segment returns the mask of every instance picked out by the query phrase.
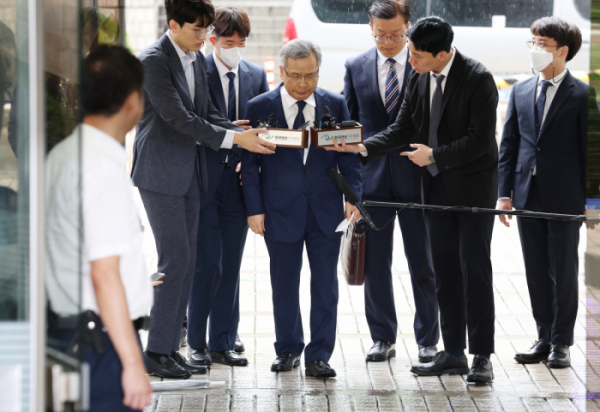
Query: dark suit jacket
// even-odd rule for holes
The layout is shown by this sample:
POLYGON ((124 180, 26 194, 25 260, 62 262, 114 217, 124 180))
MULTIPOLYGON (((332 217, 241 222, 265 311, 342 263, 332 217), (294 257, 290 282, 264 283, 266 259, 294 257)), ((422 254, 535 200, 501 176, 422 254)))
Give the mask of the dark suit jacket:
MULTIPOLYGON (((511 197, 515 209, 524 209, 529 192, 534 166, 537 165, 536 173, 541 201, 548 213, 582 214, 585 208, 585 170, 587 135, 588 105, 588 85, 567 73, 555 95, 542 126, 540 135, 536 137, 535 118, 535 97, 537 93, 538 76, 516 83, 513 88, 507 110, 499 158, 499 186, 498 197, 511 197)), ((594 97, 590 102, 595 106, 595 92, 594 97)))
MULTIPOLYGON (((394 123, 400 108, 412 69, 407 57, 399 102, 389 116, 381 98, 378 81, 377 48, 375 47, 365 52, 347 60, 345 65, 346 69, 344 95, 352 119, 362 124, 365 139, 383 131, 390 125, 394 123)), ((392 193, 392 187, 403 199, 418 201, 420 197, 419 182, 420 175, 419 168, 407 158, 401 156, 397 153, 392 153, 377 161, 370 163, 363 167, 363 198, 373 200, 393 200, 392 193)))
POLYGON ((205 148, 218 151, 228 129, 243 131, 243 129, 226 120, 211 103, 208 89, 205 57, 200 53, 196 53, 197 58, 194 63, 196 88, 195 95, 192 99, 180 59, 168 36, 164 34, 161 38, 142 52, 139 58, 144 67, 145 75, 144 89, 145 93, 145 106, 143 116, 137 127, 137 134, 134 146, 132 177, 134 184, 141 188, 173 196, 181 196, 189 189, 193 174, 198 172, 196 149, 197 142, 202 145, 199 150, 201 182, 204 192, 209 184, 205 154, 205 148))
MULTIPOLYGON (((442 115, 438 130, 438 138, 439 146, 432 151, 449 197, 453 205, 476 207, 494 207, 497 199, 498 151, 495 134, 498 93, 493 77, 482 64, 461 54, 455 49, 456 55, 446 81, 442 104, 442 115)), ((368 151, 368 157, 360 159, 365 163, 377 160, 391 152, 397 152, 415 136, 418 143, 428 145, 430 102, 430 73, 420 75, 415 72, 410 77, 403 103, 395 123, 383 132, 373 137, 364 143, 368 151)), ((424 166, 421 170, 422 176, 422 200, 426 202, 428 183, 431 175, 424 166)))
MULTIPOLYGON (((238 114, 239 119, 243 119, 248 101, 261 94, 269 91, 269 88, 264 68, 255 64, 242 60, 239 65, 238 73, 239 79, 238 114)), ((208 176, 208 187, 205 195, 201 196, 201 208, 209 203, 218 187, 224 169, 222 163, 226 158, 231 168, 235 169, 240 159, 241 149, 236 147, 232 150, 226 149, 221 149, 217 152, 211 151, 206 151, 206 157, 208 176)), ((207 71, 207 76, 210 96, 213 104, 223 117, 227 118, 227 113, 223 91, 221 78, 215 63, 215 57, 212 52, 206 57, 207 71)))
MULTIPOLYGON (((307 160, 304 165, 301 150, 290 148, 277 148, 275 154, 267 155, 260 155, 246 151, 242 152, 242 175, 244 196, 249 216, 265 214, 265 236, 275 241, 291 243, 299 240, 305 232, 308 202, 321 229, 328 238, 339 238, 342 234, 335 232, 336 227, 344 218, 344 203, 342 193, 327 173, 332 168, 338 168, 345 179, 360 198, 361 194, 361 165, 356 155, 329 151, 311 146, 307 160)), ((251 121, 252 127, 257 127, 259 118, 266 119, 273 113, 272 119, 282 125, 287 125, 283 110, 280 92, 281 85, 274 90, 259 96, 248 102, 245 118, 251 121)), ((320 118, 324 111, 324 106, 328 106, 332 115, 339 120, 350 120, 346 105, 341 95, 317 88, 315 92, 316 104, 316 118, 320 118)))

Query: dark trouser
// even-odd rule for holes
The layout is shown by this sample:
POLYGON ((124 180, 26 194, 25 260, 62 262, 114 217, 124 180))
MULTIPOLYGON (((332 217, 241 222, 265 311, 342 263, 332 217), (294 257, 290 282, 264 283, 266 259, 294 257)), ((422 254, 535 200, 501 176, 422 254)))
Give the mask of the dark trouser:
POLYGON ((239 293, 240 269, 248 228, 246 211, 244 206, 238 173, 228 167, 223 172, 219 186, 212 200, 200 212, 200 220, 198 232, 196 268, 188 312, 188 342, 194 349, 203 349, 207 347, 206 339, 207 323, 210 316, 209 329, 209 348, 213 351, 233 350, 239 322, 239 293))
POLYGON ((321 360, 328 361, 334 350, 336 335, 338 293, 337 265, 341 238, 331 239, 322 232, 309 205, 307 222, 304 237, 293 243, 279 242, 266 238, 266 244, 269 251, 276 335, 275 350, 277 355, 288 351, 300 357, 304 348, 304 342, 299 300, 300 275, 302 266, 303 249, 305 242, 309 260, 311 275, 311 310, 310 317, 311 341, 305 351, 305 363, 321 360))
MULTIPOLYGON (((550 342, 569 346, 573 345, 574 328, 578 309, 578 247, 581 222, 567 222, 528 218, 517 218, 533 315, 537 325, 539 339, 550 342)), ((532 181, 525 209, 538 212, 551 212, 543 207, 539 195, 537 184, 532 181)))
POLYGON ((87 348, 82 348, 82 360, 89 365, 90 371, 90 407, 89 412, 121 412, 132 411, 134 410, 123 405, 124 395, 122 384, 122 365, 117 353, 110 340, 107 333, 104 333, 107 344, 107 350, 100 354, 95 353, 87 348))
MULTIPOLYGON (((403 239, 405 255, 408 261, 415 307, 415 314, 413 326, 416 340, 419 345, 428 346, 436 345, 439 339, 438 307, 435 289, 435 279, 430 256, 429 244, 422 211, 405 209, 397 216, 403 239)), ((365 280, 364 284, 366 317, 373 341, 384 341, 396 343, 397 323, 391 268, 392 264, 394 221, 380 231, 369 230, 366 236, 365 271, 365 280)), ((391 208, 373 208, 367 209, 376 224, 381 227, 394 218, 396 210, 391 208)))
MULTIPOLYGON (((444 345, 447 350, 459 351, 466 348, 465 327, 468 331, 469 345, 469 353, 485 355, 494 352, 494 324, 495 320, 492 265, 490 259, 491 243, 494 221, 494 216, 459 212, 426 211, 425 220, 430 241, 436 282, 436 291, 440 312, 441 328, 444 345)), ((431 179, 429 187, 428 204, 439 205, 451 205, 443 183, 442 175, 431 179)))
POLYGON ((195 270, 196 252, 200 202, 200 194, 197 176, 194 172, 192 181, 188 190, 183 196, 171 196, 143 189, 139 190, 155 239, 158 255, 158 272, 165 273, 164 284, 154 287, 154 304, 152 308, 147 349, 155 353, 166 354, 179 350, 180 337, 182 325, 184 320, 195 270))

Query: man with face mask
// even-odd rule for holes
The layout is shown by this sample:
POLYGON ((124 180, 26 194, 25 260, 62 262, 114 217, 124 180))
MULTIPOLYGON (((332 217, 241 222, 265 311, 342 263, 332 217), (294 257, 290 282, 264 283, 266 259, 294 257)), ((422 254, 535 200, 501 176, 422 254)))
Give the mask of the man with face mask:
MULTIPOLYGON (((239 286, 241 261, 248 228, 246 211, 239 179, 240 166, 239 151, 222 149, 217 152, 206 152, 209 176, 208 190, 201 200, 200 220, 198 233, 196 270, 188 310, 188 338, 191 363, 208 366, 213 362, 234 366, 244 366, 249 362, 235 352, 244 352, 244 346, 237 336, 239 317, 239 286), (208 346, 206 341, 207 322, 209 335, 208 346)), ((206 57, 209 92, 213 103, 223 116, 239 126, 249 129, 248 120, 241 120, 245 114, 246 104, 249 100, 269 90, 265 69, 242 59, 251 28, 248 16, 242 9, 233 6, 217 8, 213 23, 214 29, 209 39, 215 49, 206 57)))
MULTIPOLYGON (((582 215, 585 208, 585 167, 587 134, 588 104, 595 106, 595 93, 583 82, 573 77, 566 68, 566 63, 576 55, 582 45, 582 36, 578 27, 557 17, 544 17, 534 22, 531 27, 533 38, 529 41, 531 64, 535 77, 515 84, 508 105, 499 158, 499 196, 497 208, 502 210, 523 209, 540 212, 582 215)), ((550 368, 561 368, 570 366, 569 348, 572 344, 578 306, 578 250, 580 222, 564 222, 527 218, 517 218, 532 308, 538 331, 538 339, 529 351, 515 354, 517 362, 525 364, 546 361, 550 368)), ((500 216, 500 221, 509 227, 507 216, 500 216)))

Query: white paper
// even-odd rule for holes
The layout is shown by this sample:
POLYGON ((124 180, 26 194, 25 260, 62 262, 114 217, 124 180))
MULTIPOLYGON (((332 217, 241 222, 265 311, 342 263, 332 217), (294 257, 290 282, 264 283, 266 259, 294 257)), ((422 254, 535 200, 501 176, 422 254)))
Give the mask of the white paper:
POLYGON ((336 232, 345 232, 349 226, 352 219, 354 218, 355 212, 352 212, 350 219, 344 219, 338 226, 336 230, 336 232))

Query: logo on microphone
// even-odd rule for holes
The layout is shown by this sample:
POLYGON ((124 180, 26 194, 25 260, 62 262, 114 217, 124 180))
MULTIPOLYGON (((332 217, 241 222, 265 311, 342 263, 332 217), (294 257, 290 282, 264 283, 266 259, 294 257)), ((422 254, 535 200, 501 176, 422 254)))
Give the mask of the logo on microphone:
POLYGON ((330 135, 326 134, 321 136, 325 141, 329 141, 333 139, 333 136, 328 136, 330 135))

